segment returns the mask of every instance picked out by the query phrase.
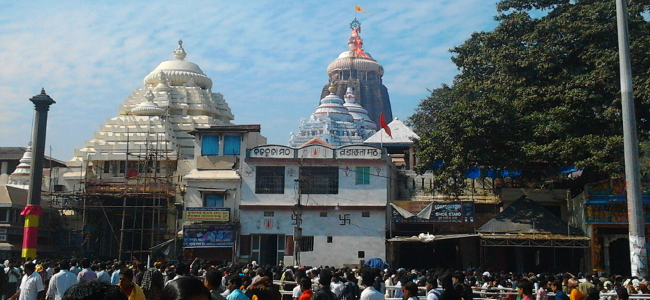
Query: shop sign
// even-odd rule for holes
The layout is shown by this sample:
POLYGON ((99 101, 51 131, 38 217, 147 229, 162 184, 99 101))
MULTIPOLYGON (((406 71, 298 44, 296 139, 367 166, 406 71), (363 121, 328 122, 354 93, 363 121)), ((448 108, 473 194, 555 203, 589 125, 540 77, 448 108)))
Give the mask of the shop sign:
MULTIPOLYGON (((591 224, 628 224, 627 207, 625 204, 588 204, 585 207, 585 222, 591 224)), ((645 224, 650 224, 650 206, 644 205, 643 207, 645 224)))
POLYGON ((183 248, 214 247, 232 247, 234 244, 234 231, 232 225, 219 225, 197 224, 192 225, 185 225, 183 228, 183 248))
POLYGON ((224 222, 228 222, 230 219, 230 208, 226 208, 204 207, 188 207, 185 211, 184 220, 193 222, 196 221, 205 221, 224 222))

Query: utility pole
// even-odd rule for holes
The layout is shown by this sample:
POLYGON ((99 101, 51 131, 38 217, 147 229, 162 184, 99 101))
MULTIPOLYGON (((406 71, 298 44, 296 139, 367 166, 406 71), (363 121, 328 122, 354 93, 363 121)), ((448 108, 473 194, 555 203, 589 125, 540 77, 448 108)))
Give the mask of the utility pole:
POLYGON ((628 13, 626 0, 616 0, 620 76, 621 88, 622 111, 624 142, 625 173, 626 178, 630 250, 631 272, 632 276, 643 277, 648 274, 647 261, 647 255, 645 247, 645 221, 641 194, 640 173, 638 161, 638 146, 636 125, 635 108, 633 93, 628 25, 628 13))
POLYGON ((33 128, 32 141, 33 149, 31 163, 31 169, 27 203, 21 213, 25 217, 22 253, 22 258, 35 258, 36 254, 39 222, 42 214, 41 199, 41 192, 43 168, 44 155, 47 125, 47 119, 49 107, 56 102, 50 96, 46 94, 43 87, 40 94, 29 99, 35 105, 35 114, 33 128))
POLYGON ((294 206, 293 212, 294 216, 295 223, 294 234, 294 265, 300 266, 300 253, 301 249, 300 248, 302 237, 302 229, 301 227, 302 219, 301 188, 301 183, 300 179, 296 179, 297 186, 298 192, 297 202, 294 206))

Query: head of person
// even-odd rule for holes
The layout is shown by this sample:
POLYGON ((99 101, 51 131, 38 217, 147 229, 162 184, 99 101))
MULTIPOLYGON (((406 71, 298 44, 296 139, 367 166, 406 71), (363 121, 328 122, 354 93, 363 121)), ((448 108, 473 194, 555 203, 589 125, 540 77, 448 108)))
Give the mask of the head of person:
POLYGON ((149 268, 144 272, 142 280, 140 284, 143 290, 148 291, 157 289, 160 290, 164 287, 164 279, 162 273, 155 268, 149 268))
POLYGON ((557 280, 552 283, 551 288, 553 292, 561 291, 562 289, 562 281, 557 280))
POLYGON ((406 298, 417 297, 418 293, 418 287, 416 283, 412 281, 407 281, 402 287, 402 289, 404 293, 404 297, 406 298))
POLYGON ((131 287, 134 275, 132 270, 128 268, 124 268, 119 274, 119 285, 123 287, 131 287))
POLYGON ((437 289, 438 285, 437 280, 435 277, 431 277, 426 280, 426 286, 425 284, 426 291, 430 291, 432 289, 437 289))
POLYGON ((81 267, 84 268, 90 268, 91 264, 90 260, 85 258, 81 262, 81 267))
POLYGON ((70 268, 70 262, 66 260, 64 260, 60 262, 59 267, 63 270, 69 270, 70 268))
POLYGON ((460 271, 456 271, 453 275, 453 281, 454 283, 458 283, 463 284, 465 279, 465 274, 460 271))
POLYGON ((369 270, 363 270, 361 274, 362 282, 365 286, 369 287, 374 285, 375 279, 375 277, 373 273, 369 270))
POLYGON ((188 274, 189 269, 188 266, 182 263, 179 263, 176 267, 176 274, 179 275, 183 276, 188 274))
POLYGON ((449 273, 447 273, 443 275, 440 280, 441 282, 442 288, 446 290, 447 289, 454 289, 453 279, 451 274, 449 273))
POLYGON ((217 270, 212 269, 208 271, 207 272, 204 279, 204 286, 210 290, 216 290, 221 286, 222 276, 217 270))
POLYGON ((307 277, 303 277, 300 281, 301 292, 302 291, 310 290, 312 286, 312 284, 311 280, 307 277))
POLYGON ((162 292, 162 296, 159 300, 211 300, 211 295, 209 291, 200 280, 193 277, 180 277, 175 280, 169 281, 165 286, 162 292))
POLYGON ((99 266, 99 270, 102 271, 106 270, 107 268, 107 267, 106 263, 101 263, 97 266, 99 266))
POLYGON ((531 296, 533 293, 533 284, 530 280, 523 279, 517 283, 517 287, 519 295, 523 297, 524 296, 531 296))
POLYGON ((24 265, 24 270, 27 275, 30 275, 35 271, 36 267, 34 263, 30 262, 24 265))
POLYGON ((243 280, 241 276, 235 275, 237 276, 232 276, 232 277, 228 279, 226 288, 231 291, 238 289, 242 286, 243 282, 243 280))
MULTIPOLYGON (((331 272, 327 271, 323 271, 320 275, 319 282, 319 284, 322 289, 326 289, 328 290, 330 289, 330 285, 332 281, 333 276, 332 276, 331 272)), ((374 284, 374 280, 373 278, 373 282, 374 284)))
POLYGON ((627 300, 629 299, 629 295, 627 289, 623 287, 619 287, 617 288, 616 289, 617 299, 622 300, 627 300))
POLYGON ((74 285, 67 289, 62 298, 64 300, 127 300, 128 298, 118 286, 109 284, 109 283, 96 280, 92 280, 88 281, 85 281, 74 285))

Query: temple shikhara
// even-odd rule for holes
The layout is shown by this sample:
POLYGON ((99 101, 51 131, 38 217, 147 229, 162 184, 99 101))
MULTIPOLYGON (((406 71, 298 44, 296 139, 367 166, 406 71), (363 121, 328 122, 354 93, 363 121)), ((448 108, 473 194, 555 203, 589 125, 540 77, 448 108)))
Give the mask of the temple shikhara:
POLYGON ((333 146, 341 146, 353 144, 360 144, 376 132, 382 113, 386 120, 392 120, 392 112, 387 88, 383 85, 382 80, 384 69, 371 55, 363 50, 363 42, 360 36, 361 30, 361 23, 355 18, 350 27, 352 32, 348 42, 348 50, 341 53, 327 68, 329 82, 323 89, 319 105, 309 119, 302 119, 297 132, 290 134, 289 146, 297 147, 314 138, 318 138, 333 146))

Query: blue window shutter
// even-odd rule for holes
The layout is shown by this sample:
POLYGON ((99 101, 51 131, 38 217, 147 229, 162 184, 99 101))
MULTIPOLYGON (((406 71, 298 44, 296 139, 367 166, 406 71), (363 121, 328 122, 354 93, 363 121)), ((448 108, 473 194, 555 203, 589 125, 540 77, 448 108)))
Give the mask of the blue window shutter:
POLYGON ((201 155, 203 156, 218 155, 219 141, 219 137, 217 136, 203 136, 202 138, 202 142, 201 155))
POLYGON ((224 194, 205 194, 205 207, 223 207, 224 205, 224 194))
POLYGON ((240 155, 241 141, 241 136, 224 136, 224 155, 240 155))

